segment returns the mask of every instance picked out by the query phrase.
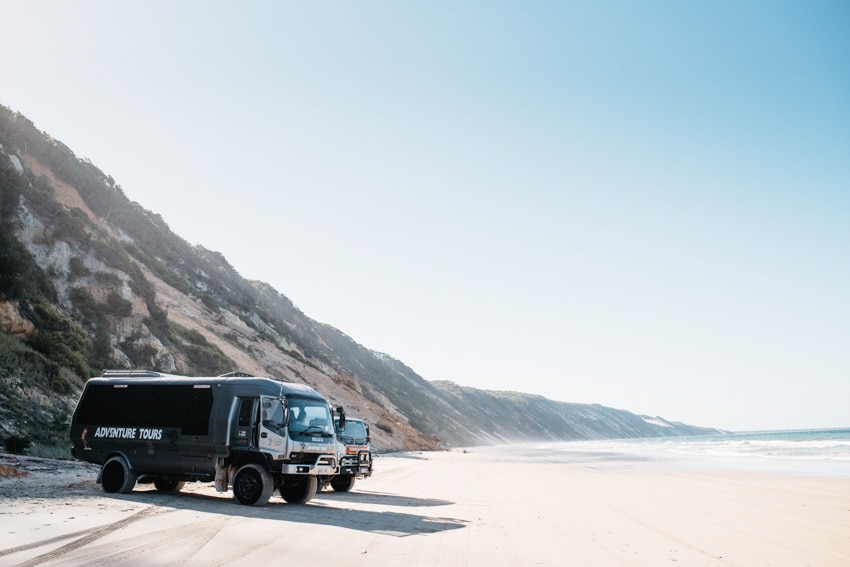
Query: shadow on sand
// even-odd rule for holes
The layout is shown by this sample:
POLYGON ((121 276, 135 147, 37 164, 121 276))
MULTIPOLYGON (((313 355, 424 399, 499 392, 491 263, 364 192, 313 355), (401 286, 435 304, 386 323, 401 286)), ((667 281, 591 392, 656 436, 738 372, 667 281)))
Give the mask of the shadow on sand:
POLYGON ((265 507, 251 507, 238 504, 231 493, 209 494, 194 492, 184 492, 173 494, 163 494, 153 490, 137 490, 130 494, 124 495, 99 493, 102 497, 165 508, 261 519, 312 523, 320 525, 333 526, 401 537, 425 533, 441 532, 465 527, 465 522, 458 519, 388 510, 376 511, 352 509, 344 506, 346 502, 382 505, 388 507, 416 507, 449 505, 449 501, 419 498, 373 492, 353 492, 345 493, 321 492, 306 505, 287 504, 276 493, 265 507))
POLYGON ((441 506, 453 504, 451 501, 436 499, 419 498, 405 495, 358 490, 350 492, 336 492, 332 490, 327 489, 317 494, 316 498, 337 502, 352 502, 383 505, 385 506, 408 507, 441 506))

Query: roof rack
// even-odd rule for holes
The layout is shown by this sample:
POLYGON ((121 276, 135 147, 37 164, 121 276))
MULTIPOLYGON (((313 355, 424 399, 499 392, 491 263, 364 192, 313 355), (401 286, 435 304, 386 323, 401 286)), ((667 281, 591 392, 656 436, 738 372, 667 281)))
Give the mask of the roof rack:
POLYGON ((221 378, 242 377, 254 377, 253 375, 246 373, 237 371, 233 371, 228 373, 222 374, 217 377, 221 378))
POLYGON ((139 377, 148 377, 152 378, 161 377, 166 377, 166 375, 151 370, 139 369, 130 370, 118 369, 114 369, 110 370, 104 370, 102 377, 109 378, 128 377, 132 378, 139 377))

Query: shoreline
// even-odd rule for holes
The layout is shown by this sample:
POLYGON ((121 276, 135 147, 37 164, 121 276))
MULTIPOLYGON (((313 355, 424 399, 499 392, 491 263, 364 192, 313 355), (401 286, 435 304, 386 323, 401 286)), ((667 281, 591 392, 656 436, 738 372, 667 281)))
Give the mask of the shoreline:
POLYGON ((756 472, 794 476, 850 479, 850 430, 844 429, 826 430, 797 430, 781 432, 762 432, 716 436, 701 436, 580 441, 563 441, 485 446, 469 448, 509 460, 547 463, 595 463, 603 467, 614 466, 637 469, 646 468, 660 472, 671 471, 698 472, 756 472))
POLYGON ((439 451, 414 451, 376 455, 374 477, 357 482, 352 493, 321 492, 307 505, 289 505, 275 495, 269 505, 257 508, 237 505, 229 493, 216 493, 209 483, 188 483, 184 492, 166 496, 139 484, 130 495, 105 495, 95 483, 98 467, 73 461, 32 460, 21 469, 29 475, 0 479, 0 564, 5 565, 223 565, 237 561, 266 563, 284 560, 320 565, 426 564, 431 565, 698 565, 842 565, 850 554, 850 479, 792 476, 759 472, 655 470, 601 462, 545 463, 508 460, 470 448, 439 451))

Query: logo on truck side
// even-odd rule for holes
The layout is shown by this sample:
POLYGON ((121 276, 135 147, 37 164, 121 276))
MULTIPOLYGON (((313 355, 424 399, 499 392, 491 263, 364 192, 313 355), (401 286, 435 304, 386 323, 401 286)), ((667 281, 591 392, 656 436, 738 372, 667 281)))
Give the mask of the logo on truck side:
POLYGON ((94 438, 121 439, 161 440, 163 436, 163 430, 160 428, 145 428, 123 427, 98 427, 95 432, 94 438))

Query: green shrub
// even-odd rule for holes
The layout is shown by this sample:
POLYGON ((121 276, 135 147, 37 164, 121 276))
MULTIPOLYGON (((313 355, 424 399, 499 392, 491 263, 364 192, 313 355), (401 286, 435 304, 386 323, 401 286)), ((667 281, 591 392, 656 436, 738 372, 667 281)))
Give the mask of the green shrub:
POLYGON ((75 256, 70 259, 69 264, 69 271, 70 279, 75 279, 80 277, 84 277, 90 275, 91 273, 85 266, 83 262, 80 258, 75 256))
POLYGON ((60 394, 69 394, 81 388, 84 384, 84 380, 67 368, 63 367, 58 367, 56 371, 49 376, 49 382, 51 390, 60 394))
POLYGON ((154 366, 154 359, 158 353, 157 349, 148 343, 140 342, 141 336, 138 332, 119 342, 119 349, 130 359, 132 368, 148 368, 154 366))
POLYGON ((31 443, 29 439, 16 435, 11 435, 4 440, 4 445, 6 452, 17 454, 25 454, 31 443))
POLYGON ((69 368, 78 376, 87 377, 91 375, 85 356, 89 353, 89 344, 86 336, 80 328, 64 316, 53 306, 41 299, 32 302, 33 321, 39 330, 26 339, 27 345, 44 356, 53 363, 69 368))
POLYGON ((101 316, 96 302, 88 289, 81 287, 77 287, 69 290, 69 298, 80 314, 83 322, 88 325, 94 325, 101 316))
POLYGON ((36 457, 55 459, 64 459, 70 457, 70 441, 66 444, 40 444, 42 443, 32 444, 28 449, 27 454, 36 457))
POLYGON ((114 316, 121 317, 126 317, 132 315, 132 304, 130 301, 123 298, 117 293, 113 292, 107 298, 105 308, 106 308, 106 312, 114 316))
POLYGON ((216 376, 233 370, 235 364, 214 345, 208 344, 204 346, 196 345, 190 345, 185 348, 185 352, 191 373, 200 376, 216 376))
POLYGON ((100 285, 117 287, 122 285, 122 280, 116 275, 110 272, 97 272, 94 276, 95 281, 100 285))

